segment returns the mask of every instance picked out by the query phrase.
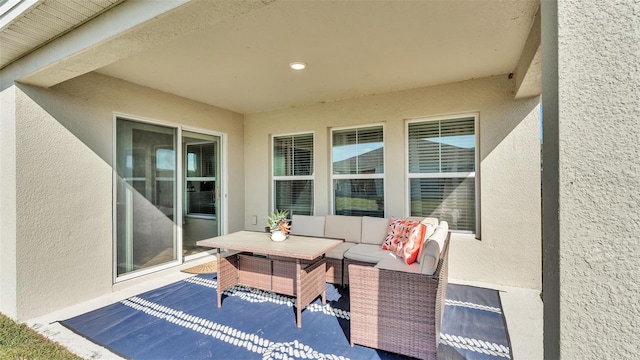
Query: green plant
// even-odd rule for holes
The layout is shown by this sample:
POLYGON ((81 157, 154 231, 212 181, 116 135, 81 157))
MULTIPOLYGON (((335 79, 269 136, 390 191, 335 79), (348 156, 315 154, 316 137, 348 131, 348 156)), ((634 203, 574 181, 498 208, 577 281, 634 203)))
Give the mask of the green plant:
POLYGON ((271 231, 275 231, 280 230, 286 233, 288 232, 288 228, 286 231, 283 230, 284 224, 288 224, 287 222, 288 210, 284 210, 280 211, 276 210, 276 211, 270 213, 268 217, 267 216, 268 225, 271 231))

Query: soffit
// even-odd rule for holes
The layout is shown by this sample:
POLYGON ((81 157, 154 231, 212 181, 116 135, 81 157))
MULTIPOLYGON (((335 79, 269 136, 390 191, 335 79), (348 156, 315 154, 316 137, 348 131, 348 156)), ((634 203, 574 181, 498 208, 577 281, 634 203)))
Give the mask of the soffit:
POLYGON ((98 72, 138 84, 242 113, 249 113, 287 107, 292 107, 406 89, 453 82, 514 72, 528 36, 539 2, 535 0, 508 1, 481 0, 469 1, 277 1, 261 8, 174 39, 101 68, 98 72), (289 69, 288 64, 297 60, 308 62, 308 68, 300 73, 289 69))
MULTIPOLYGON (((74 47, 69 35, 80 34, 83 41, 94 37, 88 27, 70 23, 58 29, 38 27, 56 41, 35 38, 24 49, 31 54, 24 58, 44 60, 31 61, 29 69, 17 78, 24 82, 49 87, 90 71, 95 71, 141 85, 241 113, 249 113, 324 102, 515 72, 529 33, 540 0, 501 1, 491 0, 459 1, 289 1, 267 0, 248 2, 213 2, 190 0, 161 16, 154 16, 132 27, 124 26, 108 38, 74 47), (294 60, 306 61, 310 66, 304 72, 296 72, 287 67, 294 60), (47 61, 53 44, 57 50, 72 49, 66 56, 47 61)), ((4 0, 33 5, 5 26, 1 17, 3 57, 5 53, 5 39, 15 35, 8 26, 26 26, 18 32, 33 37, 25 24, 30 15, 42 22, 41 11, 49 10, 49 19, 60 19, 60 12, 77 12, 76 8, 52 10, 50 6, 63 6, 72 2, 42 0, 4 0)), ((108 13, 101 26, 107 26, 132 13, 120 5, 108 13)), ((90 0, 92 4, 101 1, 105 10, 125 0, 90 0)), ((86 21, 102 13, 95 7, 93 15, 86 13, 86 21)), ((124 6, 131 4, 133 11, 137 2, 127 2, 124 6)), ((17 52, 11 58, 23 56, 17 52)))
POLYGON ((37 1, 27 0, 5 0, 0 7, 0 69, 47 43, 76 28, 125 0, 41 0, 37 1))

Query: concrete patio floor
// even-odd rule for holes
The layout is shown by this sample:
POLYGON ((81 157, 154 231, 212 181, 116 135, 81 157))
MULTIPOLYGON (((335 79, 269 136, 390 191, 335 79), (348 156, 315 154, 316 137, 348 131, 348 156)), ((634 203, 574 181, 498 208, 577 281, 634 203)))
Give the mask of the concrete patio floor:
MULTIPOLYGON (((205 257, 176 268, 164 270, 142 280, 130 280, 136 284, 114 292, 110 294, 29 320, 26 324, 48 338, 60 344, 84 359, 124 359, 108 350, 78 335, 59 324, 60 321, 103 307, 141 293, 152 290, 195 275, 180 272, 180 270, 213 260, 213 257, 205 257)), ((543 358, 543 305, 537 290, 482 283, 469 282, 450 279, 450 283, 469 285, 499 290, 504 313, 511 342, 512 357, 516 360, 535 360, 543 358)))

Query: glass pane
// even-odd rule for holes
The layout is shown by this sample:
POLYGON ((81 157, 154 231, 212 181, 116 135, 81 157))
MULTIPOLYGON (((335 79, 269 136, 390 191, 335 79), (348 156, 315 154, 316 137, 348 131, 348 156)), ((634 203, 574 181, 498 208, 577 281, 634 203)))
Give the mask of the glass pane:
POLYGON ((384 148, 383 135, 383 130, 382 126, 376 126, 374 127, 340 130, 333 131, 332 159, 333 163, 333 174, 380 174, 384 172, 383 148, 384 148))
POLYGON ((293 151, 294 163, 293 176, 306 176, 313 175, 313 137, 310 133, 306 135, 299 135, 294 137, 293 142, 293 151))
POLYGON ((436 121, 428 121, 409 124, 409 173, 475 172, 475 140, 474 117, 436 121))
POLYGON ((313 174, 313 134, 304 134, 300 135, 279 137, 274 137, 274 161, 273 165, 274 169, 274 176, 307 176, 313 174))
POLYGON ((118 275, 177 260, 176 242, 177 242, 175 218, 176 208, 176 157, 175 146, 176 142, 175 129, 161 126, 139 123, 118 118, 116 125, 116 192, 117 206, 116 213, 117 251, 116 255, 118 275))
POLYGON ((216 151, 217 143, 206 143, 204 144, 190 144, 186 146, 187 159, 186 160, 187 177, 216 177, 216 151))
POLYGON ((215 181, 203 181, 187 180, 187 203, 188 205, 187 214, 195 214, 214 215, 216 214, 215 207, 215 181))
POLYGON ((335 215, 341 215, 384 217, 384 184, 383 179, 336 179, 334 182, 334 193, 335 215))
POLYGON ((183 255, 188 256, 212 249, 196 246, 197 241, 220 235, 219 209, 220 205, 219 192, 220 182, 217 176, 220 172, 219 166, 220 162, 220 137, 212 135, 183 131, 182 138, 184 152, 185 170, 184 208, 183 233, 183 255))
POLYGON ((275 209, 280 210, 288 210, 289 214, 306 215, 313 215, 313 180, 288 180, 286 181, 275 181, 275 209))
POLYGON ((274 170, 274 176, 286 176, 291 175, 293 164, 293 153, 292 149, 293 145, 293 139, 290 137, 278 137, 274 139, 274 164, 273 162, 274 170))
POLYGON ((471 177, 465 178, 432 178, 410 179, 410 188, 411 216, 425 217, 430 216, 435 217, 448 222, 449 226, 452 230, 467 231, 475 233, 475 178, 471 177))

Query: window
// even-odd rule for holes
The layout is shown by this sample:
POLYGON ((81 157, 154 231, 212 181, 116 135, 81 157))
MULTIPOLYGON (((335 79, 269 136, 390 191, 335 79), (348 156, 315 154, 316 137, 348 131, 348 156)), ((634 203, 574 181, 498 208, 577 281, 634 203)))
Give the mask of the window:
POLYGON ((273 181, 274 209, 281 210, 288 210, 289 214, 308 215, 313 215, 314 211, 313 148, 314 143, 313 134, 303 134, 273 137, 273 181))
POLYGON ((447 221, 452 230, 475 233, 476 229, 476 175, 476 144, 475 131, 476 115, 471 115, 457 118, 409 121, 408 125, 408 171, 410 215, 422 217, 431 216, 447 221))
POLYGON ((383 125, 345 129, 338 129, 332 130, 332 170, 333 204, 334 214, 341 215, 384 217, 384 150, 383 125))
POLYGON ((216 165, 218 143, 213 141, 206 142, 202 140, 196 142, 198 140, 188 139, 194 142, 186 145, 186 214, 190 216, 199 216, 205 218, 215 218, 216 211, 215 206, 216 194, 215 187, 217 163, 216 165))

